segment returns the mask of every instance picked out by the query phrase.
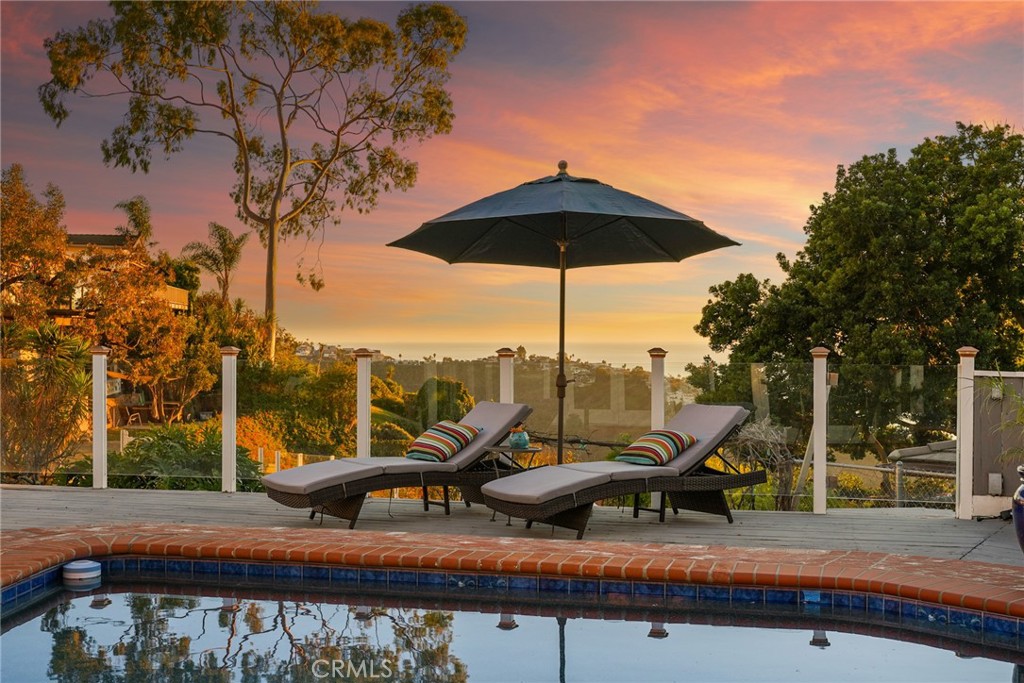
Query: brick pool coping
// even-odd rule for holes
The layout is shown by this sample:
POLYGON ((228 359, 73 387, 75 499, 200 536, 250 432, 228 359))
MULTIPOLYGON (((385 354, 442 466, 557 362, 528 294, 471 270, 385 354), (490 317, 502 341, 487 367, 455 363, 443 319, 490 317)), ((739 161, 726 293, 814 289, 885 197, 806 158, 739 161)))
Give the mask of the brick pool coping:
POLYGON ((1024 569, 1007 565, 876 552, 732 547, 722 546, 531 539, 329 529, 257 528, 136 524, 11 530, 0 533, 0 586, 5 587, 71 560, 124 555, 195 559, 241 560, 391 569, 411 569, 523 575, 775 588, 849 591, 890 596, 1024 619, 1024 569))

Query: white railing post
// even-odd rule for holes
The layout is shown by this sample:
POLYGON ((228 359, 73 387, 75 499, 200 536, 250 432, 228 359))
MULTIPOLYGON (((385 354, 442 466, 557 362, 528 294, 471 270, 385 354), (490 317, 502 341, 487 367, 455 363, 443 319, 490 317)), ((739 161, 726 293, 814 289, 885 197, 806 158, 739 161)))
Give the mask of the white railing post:
POLYGON ((371 457, 371 364, 372 352, 365 348, 361 348, 354 351, 357 363, 357 446, 356 453, 357 457, 371 457))
POLYGON ((97 345, 90 348, 92 356, 92 423, 93 435, 92 444, 93 466, 93 488, 105 489, 108 485, 107 456, 108 441, 107 436, 107 407, 106 403, 107 369, 107 362, 110 349, 101 345, 97 345))
MULTIPOLYGON (((650 382, 651 386, 651 429, 660 429, 664 427, 665 421, 665 385, 664 381, 665 357, 668 352, 660 347, 656 347, 648 350, 651 360, 650 382)), ((662 499, 665 494, 662 492, 652 493, 651 508, 660 509, 662 499)))
POLYGON ((219 349, 222 356, 222 492, 235 492, 237 488, 237 424, 237 359, 240 352, 239 348, 231 346, 226 346, 219 349))
POLYGON ((651 391, 651 429, 661 429, 665 423, 665 358, 668 352, 660 347, 656 347, 648 350, 651 361, 650 383, 651 391))
POLYGON ((830 352, 827 348, 817 347, 811 350, 813 363, 813 514, 826 514, 827 506, 827 439, 828 417, 828 385, 827 358, 830 352))
POLYGON ((971 519, 973 515, 974 433, 974 386, 975 360, 979 350, 968 345, 957 350, 959 357, 957 388, 957 442, 955 515, 957 519, 971 519))
POLYGON ((513 360, 516 354, 512 349, 505 347, 496 351, 499 361, 499 402, 504 403, 512 403, 514 400, 514 381, 513 360))

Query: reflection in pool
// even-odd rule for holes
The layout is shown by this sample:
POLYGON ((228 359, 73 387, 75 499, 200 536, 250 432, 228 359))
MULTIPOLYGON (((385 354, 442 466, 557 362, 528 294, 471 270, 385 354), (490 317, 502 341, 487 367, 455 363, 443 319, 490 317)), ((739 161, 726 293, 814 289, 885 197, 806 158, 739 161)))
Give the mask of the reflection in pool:
POLYGON ((876 637, 884 628, 755 611, 748 613, 645 609, 634 605, 571 605, 550 600, 505 603, 474 596, 280 593, 264 590, 232 591, 172 586, 165 590, 115 583, 86 594, 62 592, 5 621, 0 643, 0 677, 4 682, 59 681, 456 681, 709 681, 1014 681, 1022 672, 1011 651, 939 642, 940 647, 876 637))

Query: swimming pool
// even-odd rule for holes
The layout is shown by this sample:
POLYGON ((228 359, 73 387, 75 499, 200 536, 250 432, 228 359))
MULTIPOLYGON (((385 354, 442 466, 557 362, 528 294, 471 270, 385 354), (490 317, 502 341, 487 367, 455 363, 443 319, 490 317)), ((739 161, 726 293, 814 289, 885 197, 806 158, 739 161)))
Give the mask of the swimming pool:
POLYGON ((217 680, 636 681, 1015 681, 1024 655, 1016 638, 990 638, 980 624, 949 614, 925 613, 913 620, 910 611, 871 604, 865 595, 793 591, 793 596, 694 586, 667 587, 663 584, 593 582, 544 584, 535 577, 491 577, 483 582, 480 575, 325 568, 325 573, 283 565, 226 562, 216 577, 197 577, 197 563, 189 563, 187 578, 177 562, 126 558, 105 562, 103 586, 72 594, 56 585, 41 587, 31 602, 5 614, 0 645, 3 681, 80 680, 83 673, 109 671, 115 680, 147 680, 147 670, 198 681, 215 672, 217 680))

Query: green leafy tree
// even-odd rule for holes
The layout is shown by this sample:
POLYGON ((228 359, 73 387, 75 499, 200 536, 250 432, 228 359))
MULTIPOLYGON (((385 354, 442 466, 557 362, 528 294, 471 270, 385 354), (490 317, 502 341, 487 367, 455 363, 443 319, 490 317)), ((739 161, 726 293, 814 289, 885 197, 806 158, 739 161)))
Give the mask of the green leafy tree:
MULTIPOLYGON (((337 222, 338 206, 363 212, 373 209, 381 193, 413 186, 418 166, 401 153, 406 144, 450 132, 454 115, 452 102, 446 88, 449 61, 464 47, 466 23, 452 8, 439 4, 419 4, 400 11, 394 27, 372 19, 347 20, 310 2, 117 2, 112 19, 96 20, 72 31, 61 31, 45 41, 53 78, 38 90, 45 112, 59 124, 69 116, 68 99, 77 95, 118 94, 128 97, 126 116, 101 146, 105 163, 147 172, 154 149, 169 156, 198 134, 225 142, 237 180, 233 191, 240 219, 255 228, 267 250, 265 314, 270 328, 270 359, 275 357, 277 249, 287 237, 321 233, 328 221, 337 222)), ((300 262, 299 278, 317 289, 324 285, 318 262, 305 273, 300 262)))
POLYGON ((1006 126, 985 127, 957 123, 955 135, 928 139, 913 149, 906 163, 898 160, 895 150, 870 156, 837 171, 835 190, 813 207, 805 229, 808 242, 793 261, 777 256, 787 279, 778 286, 745 274, 716 286, 696 328, 716 351, 730 350, 732 361, 806 360, 809 349, 820 344, 832 349, 845 364, 952 364, 958 347, 968 343, 981 349, 980 364, 1005 367, 1024 364, 1024 137, 1006 126))
POLYGON ((475 405, 475 401, 462 382, 452 378, 444 377, 432 377, 425 381, 416 395, 416 406, 421 427, 424 431, 437 421, 448 420, 458 421, 468 413, 475 405))
POLYGON ((220 293, 223 306, 227 308, 230 304, 230 284, 233 273, 239 265, 243 248, 249 237, 248 232, 235 236, 227 227, 212 221, 209 225, 209 243, 204 243, 195 241, 186 244, 182 251, 182 255, 193 262, 201 268, 215 276, 220 293))
POLYGON ((697 328, 715 351, 730 351, 730 364, 713 370, 690 365, 690 382, 703 389, 699 401, 751 401, 749 363, 765 362, 764 381, 772 401, 772 417, 780 424, 797 428, 802 440, 810 426, 809 349, 820 345, 833 349, 841 378, 830 399, 830 422, 855 427, 855 438, 845 448, 855 460, 870 454, 881 460, 894 448, 936 439, 953 428, 954 375, 947 368, 955 362, 957 348, 969 343, 981 349, 981 364, 1003 368, 1024 364, 1024 137, 1005 126, 986 127, 957 124, 957 135, 924 140, 903 163, 894 151, 865 157, 848 168, 839 166, 834 193, 826 193, 806 223, 807 243, 793 261, 778 255, 787 279, 778 286, 745 273, 713 287, 697 328), (912 382, 907 366, 927 368, 912 382))

